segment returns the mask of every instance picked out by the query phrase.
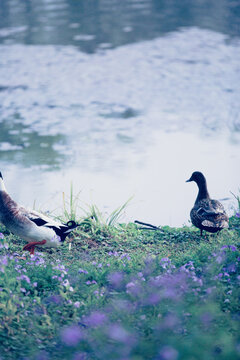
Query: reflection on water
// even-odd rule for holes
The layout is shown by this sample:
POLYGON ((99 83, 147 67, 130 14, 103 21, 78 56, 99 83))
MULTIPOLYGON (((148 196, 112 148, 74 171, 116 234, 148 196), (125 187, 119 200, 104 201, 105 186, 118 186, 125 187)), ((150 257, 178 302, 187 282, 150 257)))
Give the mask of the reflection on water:
POLYGON ((174 31, 182 27, 189 27, 196 26, 213 30, 233 36, 239 36, 240 32, 239 24, 240 10, 239 1, 227 0, 183 0, 179 1, 159 0, 72 0, 33 0, 29 1, 9 0, 2 0, 0 4, 0 41, 7 43, 17 42, 28 44, 71 44, 79 46, 81 50, 92 53, 98 49, 117 46, 142 40, 152 39, 168 32, 174 31))
POLYGON ((64 136, 59 134, 50 136, 46 135, 41 135, 34 131, 28 126, 23 125, 18 117, 17 123, 9 119, 1 122, 0 143, 0 158, 4 168, 10 163, 15 163, 26 167, 37 166, 42 169, 54 170, 59 169, 64 161, 65 156, 58 151, 61 145, 65 142, 64 136))
POLYGON ((239 7, 238 2, 223 0, 216 2, 202 1, 126 0, 122 1, 108 0, 50 0, 32 1, 2 0, 0 9, 0 167, 7 181, 7 187, 17 200, 32 205, 34 200, 45 209, 55 209, 61 191, 67 192, 73 180, 75 192, 82 191, 81 200, 87 203, 96 203, 101 207, 111 211, 133 195, 136 195, 128 211, 128 217, 157 223, 180 224, 187 222, 189 211, 197 191, 184 182, 194 170, 203 170, 209 181, 211 195, 217 198, 228 197, 229 191, 238 192, 240 171, 239 167, 240 153, 240 76, 239 7))

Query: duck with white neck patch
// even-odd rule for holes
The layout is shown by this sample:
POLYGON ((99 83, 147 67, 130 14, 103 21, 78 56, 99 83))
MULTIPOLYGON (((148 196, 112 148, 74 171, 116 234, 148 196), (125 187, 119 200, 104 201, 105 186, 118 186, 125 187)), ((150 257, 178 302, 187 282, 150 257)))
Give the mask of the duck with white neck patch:
POLYGON ((17 204, 10 196, 7 192, 4 183, 2 174, 0 171, 0 221, 9 231, 27 241, 29 243, 24 246, 23 250, 28 250, 30 254, 34 254, 34 250, 37 245, 48 247, 57 247, 61 244, 74 228, 80 226, 74 221, 69 221, 65 224, 53 220, 47 216, 34 210, 29 210, 17 204))

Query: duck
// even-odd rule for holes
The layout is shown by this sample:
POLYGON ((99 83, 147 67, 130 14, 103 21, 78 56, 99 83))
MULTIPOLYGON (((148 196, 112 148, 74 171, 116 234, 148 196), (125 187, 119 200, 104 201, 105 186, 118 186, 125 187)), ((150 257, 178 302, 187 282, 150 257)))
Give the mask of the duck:
POLYGON ((225 228, 228 228, 229 224, 229 219, 227 215, 223 206, 220 201, 211 199, 208 192, 206 179, 204 175, 199 171, 194 171, 191 176, 186 182, 196 182, 198 189, 198 194, 195 202, 193 207, 190 212, 190 217, 193 225, 200 229, 200 233, 202 237, 203 231, 204 230, 211 233, 215 233, 220 231, 225 228))
POLYGON ((29 243, 23 247, 23 250, 29 251, 31 255, 34 255, 35 246, 53 247, 54 248, 58 247, 73 230, 80 225, 75 222, 76 221, 71 220, 66 223, 57 222, 46 215, 31 209, 25 208, 19 205, 11 198, 6 189, 3 179, 2 173, 0 171, 0 222, 11 232, 29 243))

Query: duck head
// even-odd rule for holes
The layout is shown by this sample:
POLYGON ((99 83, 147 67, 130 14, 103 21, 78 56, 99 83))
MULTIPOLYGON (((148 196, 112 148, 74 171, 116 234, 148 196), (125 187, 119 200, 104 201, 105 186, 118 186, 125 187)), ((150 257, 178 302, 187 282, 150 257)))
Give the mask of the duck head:
POLYGON ((195 172, 193 172, 190 178, 185 182, 196 182, 197 185, 199 190, 197 198, 195 202, 195 204, 199 202, 200 200, 204 199, 208 199, 210 198, 209 195, 207 188, 207 184, 206 180, 204 176, 201 172, 197 171, 195 172))
POLYGON ((186 182, 191 182, 193 181, 197 183, 197 184, 206 183, 206 180, 204 176, 201 172, 197 171, 196 171, 194 172, 193 172, 191 176, 186 182))

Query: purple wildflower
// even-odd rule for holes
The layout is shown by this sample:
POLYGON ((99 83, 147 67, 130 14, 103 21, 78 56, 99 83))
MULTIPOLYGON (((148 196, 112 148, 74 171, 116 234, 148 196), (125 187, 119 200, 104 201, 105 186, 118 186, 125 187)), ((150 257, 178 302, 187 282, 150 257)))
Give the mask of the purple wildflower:
POLYGON ((236 212, 236 217, 239 218, 240 218, 240 212, 236 212))
POLYGON ((65 279, 62 283, 62 285, 66 287, 70 286, 69 280, 67 279, 65 279))
POLYGON ((151 305, 155 305, 159 303, 160 299, 160 295, 157 293, 151 293, 148 298, 147 301, 148 304, 151 305))
POLYGON ((80 307, 80 303, 81 302, 77 301, 74 303, 74 307, 79 308, 80 307))
POLYGON ((80 273, 88 274, 88 271, 84 270, 80 268, 78 271, 80 273))
POLYGON ((3 233, 0 232, 0 239, 4 239, 4 237, 3 233))
POLYGON ((19 280, 25 280, 29 285, 31 283, 29 277, 25 275, 22 275, 16 279, 19 280))
POLYGON ((134 296, 140 295, 138 294, 141 292, 141 288, 139 284, 136 282, 128 282, 130 283, 126 284, 126 292, 134 296))
POLYGON ((99 311, 94 311, 86 318, 86 322, 89 326, 96 327, 103 325, 104 322, 106 322, 107 316, 103 313, 99 311))
POLYGON ((123 274, 120 272, 115 272, 111 274, 108 277, 108 279, 110 283, 113 287, 118 288, 122 285, 123 279, 123 274))
POLYGON ((234 245, 230 245, 229 247, 233 252, 237 251, 237 249, 234 245))
POLYGON ((48 297, 47 300, 49 303, 53 303, 58 304, 62 303, 62 297, 58 295, 52 295, 48 297))
POLYGON ((62 330, 61 335, 61 339, 64 344, 68 346, 76 346, 83 337, 83 334, 81 330, 78 326, 74 325, 72 325, 62 330))
POLYGON ((109 329, 109 334, 110 338, 116 341, 122 342, 124 343, 128 343, 130 338, 130 336, 129 332, 126 331, 122 326, 117 324, 113 324, 109 329))
POLYGON ((164 346, 159 353, 159 358, 157 359, 162 360, 177 360, 178 358, 178 354, 177 349, 176 351, 173 347, 169 346, 164 346))
POLYGON ((7 256, 4 256, 0 258, 0 261, 2 265, 7 266, 8 264, 8 260, 7 256))
POLYGON ((85 284, 89 285, 93 284, 97 284, 98 283, 94 280, 91 281, 89 280, 85 282, 87 283, 85 284))
POLYGON ((230 263, 232 264, 228 265, 227 270, 229 273, 235 273, 237 269, 236 265, 234 263, 230 263))

